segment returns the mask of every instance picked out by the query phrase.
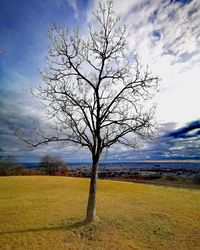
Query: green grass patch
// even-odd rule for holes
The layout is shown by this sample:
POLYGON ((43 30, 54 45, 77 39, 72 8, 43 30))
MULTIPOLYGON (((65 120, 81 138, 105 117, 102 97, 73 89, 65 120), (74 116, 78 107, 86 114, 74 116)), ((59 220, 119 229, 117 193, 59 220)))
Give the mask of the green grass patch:
POLYGON ((60 177, 36 176, 25 176, 23 177, 0 177, 0 249, 17 249, 15 250, 35 249, 107 249, 200 249, 200 190, 192 190, 161 187, 150 185, 100 180, 98 184, 97 203, 97 213, 99 217, 99 223, 88 225, 83 224, 87 202, 89 183, 88 179, 60 177))

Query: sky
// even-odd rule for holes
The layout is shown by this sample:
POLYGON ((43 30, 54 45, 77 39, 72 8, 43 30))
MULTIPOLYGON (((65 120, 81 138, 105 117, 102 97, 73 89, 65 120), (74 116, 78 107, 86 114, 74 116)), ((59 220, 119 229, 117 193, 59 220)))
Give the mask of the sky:
MULTIPOLYGON (((158 93, 153 100, 157 105, 155 117, 158 125, 158 133, 150 143, 143 143, 141 148, 137 148, 135 151, 114 145, 102 159, 114 161, 132 161, 140 159, 200 159, 200 38, 200 0, 114 0, 114 12, 120 17, 122 22, 128 24, 129 34, 129 48, 139 59, 143 65, 149 65, 150 70, 161 79, 158 93)), ((87 23, 92 20, 92 13, 98 5, 98 0, 0 0, 0 48, 6 49, 0 55, 0 156, 13 155, 17 161, 25 162, 38 161, 44 154, 49 153, 63 157, 67 161, 90 161, 90 153, 83 150, 77 150, 69 146, 51 144, 36 148, 29 148, 12 133, 14 127, 31 132, 35 125, 34 121, 41 113, 40 104, 30 93, 31 86, 37 86, 42 82, 39 71, 44 67, 49 44, 48 32, 52 24, 65 25, 70 30, 79 27, 83 35, 87 35, 87 23)))

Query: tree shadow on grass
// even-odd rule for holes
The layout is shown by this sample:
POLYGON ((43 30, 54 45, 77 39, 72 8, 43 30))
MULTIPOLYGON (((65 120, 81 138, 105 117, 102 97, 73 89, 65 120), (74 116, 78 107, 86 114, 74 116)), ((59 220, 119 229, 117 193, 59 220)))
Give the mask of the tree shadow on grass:
POLYGON ((62 231, 66 230, 77 229, 85 226, 89 224, 85 221, 80 221, 78 222, 67 225, 61 225, 50 227, 35 228, 31 228, 22 230, 6 231, 0 231, 0 237, 1 235, 10 234, 22 233, 37 232, 54 231, 62 231))

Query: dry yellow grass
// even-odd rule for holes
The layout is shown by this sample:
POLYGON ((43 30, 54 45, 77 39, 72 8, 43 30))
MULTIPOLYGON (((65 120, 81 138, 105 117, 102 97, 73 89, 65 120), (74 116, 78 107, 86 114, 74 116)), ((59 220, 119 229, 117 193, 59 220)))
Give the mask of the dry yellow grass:
POLYGON ((145 249, 200 249, 200 190, 191 190, 159 187, 155 186, 111 181, 99 181, 97 212, 100 219, 98 223, 90 225, 85 225, 81 222, 84 219, 88 192, 89 180, 85 179, 58 177, 39 177, 0 177, 0 249, 4 250, 11 249, 27 250, 39 249, 43 250, 50 249, 145 249))

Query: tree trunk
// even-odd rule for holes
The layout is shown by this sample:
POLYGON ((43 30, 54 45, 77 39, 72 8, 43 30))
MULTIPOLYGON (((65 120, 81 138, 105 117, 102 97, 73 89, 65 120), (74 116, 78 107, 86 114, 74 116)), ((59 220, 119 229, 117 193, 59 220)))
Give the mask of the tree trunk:
POLYGON ((90 187, 88 200, 87 211, 86 218, 86 222, 91 223, 91 222, 95 222, 96 216, 96 192, 97 184, 98 166, 98 161, 93 161, 92 168, 91 178, 90 183, 90 187))

